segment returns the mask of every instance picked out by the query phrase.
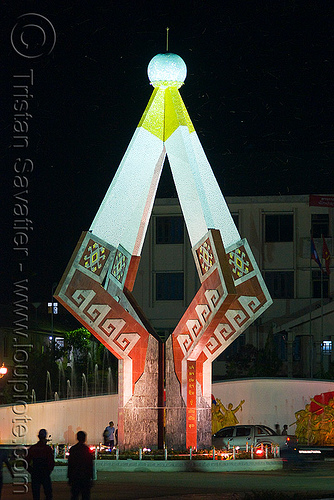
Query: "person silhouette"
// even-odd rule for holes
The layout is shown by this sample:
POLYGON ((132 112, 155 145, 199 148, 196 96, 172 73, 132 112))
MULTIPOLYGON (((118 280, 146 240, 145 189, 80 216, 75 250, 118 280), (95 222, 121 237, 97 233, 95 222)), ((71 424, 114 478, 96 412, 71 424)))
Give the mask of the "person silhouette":
POLYGON ((79 442, 70 448, 68 460, 68 480, 71 487, 71 500, 78 500, 80 493, 82 500, 90 500, 90 494, 93 478, 93 457, 88 447, 85 443, 86 439, 86 433, 83 431, 79 431, 76 436, 78 441, 79 442))
POLYGON ((33 498, 35 500, 40 500, 40 488, 43 487, 46 500, 52 500, 53 496, 52 491, 52 485, 50 475, 55 465, 53 453, 51 447, 47 445, 47 431, 41 428, 38 434, 39 441, 30 447, 27 455, 28 471, 31 475, 31 482, 33 498))
POLYGON ((110 448, 110 450, 111 452, 114 446, 114 439, 115 431, 114 422, 112 421, 110 421, 108 426, 105 429, 103 433, 104 443, 105 446, 109 446, 110 448))

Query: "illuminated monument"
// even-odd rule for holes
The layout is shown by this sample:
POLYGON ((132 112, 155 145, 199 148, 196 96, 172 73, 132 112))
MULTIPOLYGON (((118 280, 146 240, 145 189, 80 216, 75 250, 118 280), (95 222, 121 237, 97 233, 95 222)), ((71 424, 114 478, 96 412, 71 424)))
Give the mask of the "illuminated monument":
POLYGON ((241 239, 178 90, 186 78, 186 65, 180 57, 171 53, 156 55, 148 65, 148 75, 154 91, 114 178, 88 232, 83 233, 55 294, 60 302, 119 359, 119 443, 122 448, 147 447, 162 447, 164 440, 167 447, 181 449, 186 447, 203 448, 211 445, 211 367, 213 360, 245 330, 272 302, 247 241, 241 239), (166 154, 168 158, 191 243, 194 258, 201 283, 200 288, 172 334, 164 345, 148 323, 131 294, 139 263, 142 248, 166 154), (164 411, 164 387, 167 393, 164 411))

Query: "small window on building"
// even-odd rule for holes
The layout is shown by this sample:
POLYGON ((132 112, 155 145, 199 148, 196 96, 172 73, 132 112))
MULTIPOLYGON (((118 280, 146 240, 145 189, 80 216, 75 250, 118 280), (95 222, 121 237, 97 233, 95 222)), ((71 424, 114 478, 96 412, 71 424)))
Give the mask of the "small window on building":
POLYGON ((271 295, 272 299, 285 299, 294 298, 294 271, 265 271, 265 282, 271 295))
POLYGON ((183 300, 184 296, 184 274, 180 272, 170 273, 156 273, 156 301, 165 300, 183 300))
POLYGON ((321 298, 321 288, 322 290, 322 297, 324 298, 328 298, 329 296, 329 282, 328 275, 319 270, 320 271, 312 271, 312 297, 315 298, 321 298))
POLYGON ((228 346, 222 354, 222 360, 227 360, 237 355, 240 349, 241 350, 245 345, 245 338, 244 334, 241 334, 228 346))
POLYGON ((314 239, 315 238, 321 238, 322 236, 327 237, 329 236, 329 215, 327 214, 312 214, 311 217, 311 233, 314 239))
POLYGON ((155 330, 157 334, 164 343, 173 332, 174 329, 172 328, 167 328, 163 329, 155 329, 155 330))
POLYGON ((332 341, 330 340, 324 340, 321 345, 321 350, 323 355, 331 355, 332 351, 332 341))
POLYGON ((184 244, 184 224, 183 217, 179 216, 160 216, 156 218, 156 244, 184 244))
POLYGON ((301 336, 299 335, 297 336, 296 336, 293 342, 293 361, 300 361, 301 359, 301 336))
POLYGON ((265 242, 289 242, 293 241, 293 214, 265 214, 265 242))
POLYGON ((287 334, 285 331, 275 334, 274 335, 274 339, 275 353, 280 360, 285 361, 287 360, 287 334))

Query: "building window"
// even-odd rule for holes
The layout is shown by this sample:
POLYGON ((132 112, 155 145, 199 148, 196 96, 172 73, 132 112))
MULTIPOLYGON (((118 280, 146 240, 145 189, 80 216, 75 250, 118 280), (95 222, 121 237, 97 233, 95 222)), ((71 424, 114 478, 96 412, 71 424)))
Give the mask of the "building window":
POLYGON ((163 342, 165 342, 168 338, 173 332, 174 330, 173 328, 169 328, 159 329, 155 328, 155 331, 162 341, 163 342))
POLYGON ((156 218, 156 244, 182 244, 184 241, 184 224, 183 217, 179 216, 160 216, 156 218))
POLYGON ((221 358, 218 358, 222 361, 223 360, 228 360, 234 357, 238 354, 239 350, 242 350, 245 345, 245 338, 244 334, 241 334, 229 345, 221 355, 221 358))
POLYGON ((156 273, 156 301, 165 300, 183 300, 184 296, 184 274, 181 272, 172 272, 168 273, 156 273))
POLYGON ((329 236, 329 215, 327 214, 312 214, 311 217, 311 231, 313 238, 321 238, 322 236, 327 237, 329 236))
POLYGON ((301 336, 299 335, 297 336, 296 336, 293 342, 293 361, 300 361, 301 359, 301 336))
POLYGON ((275 353, 280 360, 285 361, 287 360, 287 333, 285 332, 279 332, 281 333, 274 334, 274 339, 275 353))
POLYGON ((321 345, 321 350, 323 355, 331 355, 332 351, 332 341, 330 340, 324 340, 321 345))
POLYGON ((265 214, 265 242, 289 242, 293 241, 293 214, 265 214))
POLYGON ((322 297, 324 298, 328 298, 329 296, 329 282, 328 275, 319 270, 317 271, 312 271, 312 297, 315 298, 321 298, 321 286, 322 288, 322 297))
POLYGON ((265 282, 267 286, 271 296, 274 299, 287 299, 294 298, 294 271, 265 271, 265 282))

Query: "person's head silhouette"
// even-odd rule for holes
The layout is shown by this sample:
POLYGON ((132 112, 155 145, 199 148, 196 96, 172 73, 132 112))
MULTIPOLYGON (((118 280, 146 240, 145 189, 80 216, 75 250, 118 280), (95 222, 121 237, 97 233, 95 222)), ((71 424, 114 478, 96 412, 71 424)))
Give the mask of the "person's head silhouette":
POLYGON ((76 436, 78 441, 81 443, 84 443, 86 440, 86 436, 87 436, 85 432, 83 431, 78 431, 76 436))
POLYGON ((45 429, 40 429, 38 434, 38 438, 41 440, 46 440, 47 436, 47 430, 45 429))

